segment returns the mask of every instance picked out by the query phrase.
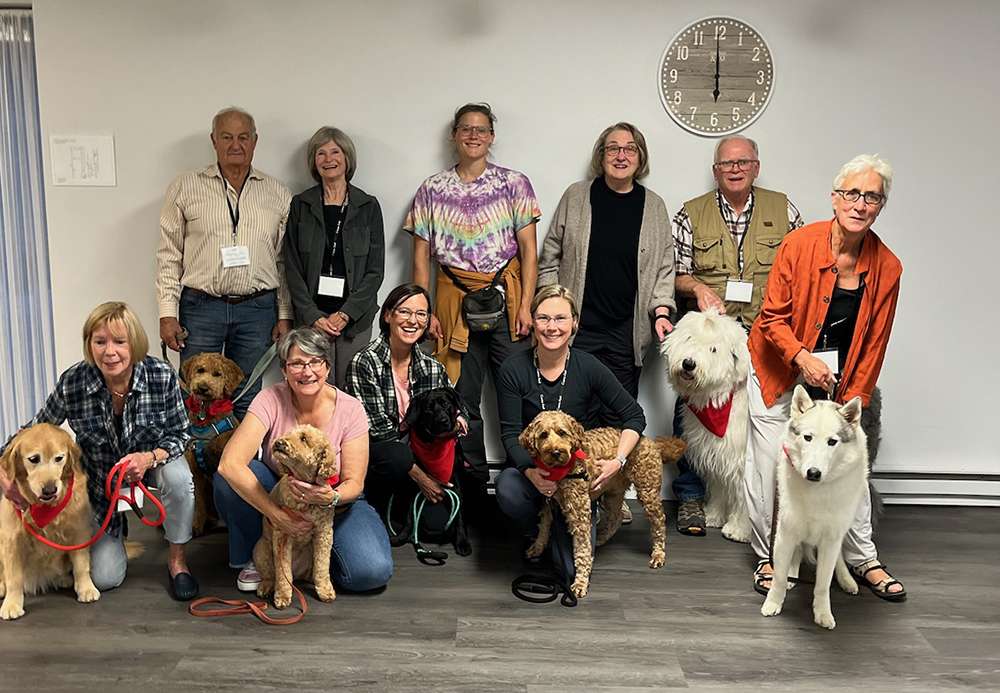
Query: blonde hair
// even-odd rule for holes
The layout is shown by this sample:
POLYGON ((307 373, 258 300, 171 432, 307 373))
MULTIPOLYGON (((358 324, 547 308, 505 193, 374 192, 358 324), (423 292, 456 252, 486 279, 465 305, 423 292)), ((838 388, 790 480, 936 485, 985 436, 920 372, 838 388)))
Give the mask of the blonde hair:
POLYGON ((96 365, 90 347, 90 342, 94 332, 102 326, 108 325, 112 322, 118 322, 124 327, 130 351, 130 358, 133 363, 140 361, 148 355, 149 344, 147 335, 138 317, 130 307, 122 301, 104 302, 91 311, 84 324, 82 334, 82 339, 84 360, 91 365, 96 365))

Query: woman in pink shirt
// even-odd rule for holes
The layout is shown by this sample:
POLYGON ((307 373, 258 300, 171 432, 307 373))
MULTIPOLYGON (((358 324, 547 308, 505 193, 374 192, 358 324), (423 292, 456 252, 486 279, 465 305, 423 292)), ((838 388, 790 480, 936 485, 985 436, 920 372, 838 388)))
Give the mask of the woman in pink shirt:
POLYGON ((354 591, 366 591, 384 586, 392 575, 393 563, 387 534, 378 515, 362 496, 368 460, 368 423, 364 408, 358 400, 328 383, 330 343, 325 335, 315 328, 299 328, 288 333, 278 344, 278 355, 284 380, 260 392, 251 403, 248 413, 225 448, 214 482, 214 501, 229 530, 229 564, 241 569, 236 584, 241 591, 255 591, 261 579, 252 562, 252 550, 262 533, 262 516, 286 533, 303 534, 310 529, 308 521, 285 514, 268 496, 278 479, 271 455, 271 443, 299 424, 310 424, 326 433, 340 461, 340 478, 336 488, 324 483, 291 482, 306 502, 322 506, 338 505, 331 561, 331 576, 338 588, 354 591))

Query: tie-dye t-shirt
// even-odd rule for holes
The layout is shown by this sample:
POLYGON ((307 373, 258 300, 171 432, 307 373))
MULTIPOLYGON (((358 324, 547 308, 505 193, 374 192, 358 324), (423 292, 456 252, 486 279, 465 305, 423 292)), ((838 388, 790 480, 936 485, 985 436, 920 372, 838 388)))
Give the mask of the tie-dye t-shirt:
POLYGON ((443 171, 425 180, 416 193, 402 228, 429 242, 431 256, 443 265, 464 270, 487 273, 494 272, 517 253, 516 232, 541 218, 541 211, 530 181, 523 173, 488 163, 485 171, 475 181, 464 183, 453 168, 443 171))

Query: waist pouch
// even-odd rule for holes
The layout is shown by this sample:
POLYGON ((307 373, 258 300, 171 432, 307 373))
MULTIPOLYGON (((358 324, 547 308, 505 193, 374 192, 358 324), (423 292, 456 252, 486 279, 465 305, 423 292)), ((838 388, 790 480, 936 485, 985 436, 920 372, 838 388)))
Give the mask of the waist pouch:
POLYGON ((506 309, 506 298, 504 292, 498 285, 503 273, 511 262, 513 256, 496 272, 489 285, 479 290, 471 290, 447 267, 441 264, 441 268, 457 287, 463 291, 465 295, 462 300, 462 315, 470 332, 482 333, 495 331, 502 322, 506 309))

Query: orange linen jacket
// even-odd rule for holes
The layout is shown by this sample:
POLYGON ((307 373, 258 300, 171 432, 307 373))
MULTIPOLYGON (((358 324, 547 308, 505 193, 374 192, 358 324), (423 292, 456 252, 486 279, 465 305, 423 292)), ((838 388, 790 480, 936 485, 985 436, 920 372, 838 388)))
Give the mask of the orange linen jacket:
MULTIPOLYGON (((761 387, 764 402, 769 408, 793 386, 800 373, 792 361, 801 349, 813 351, 823 326, 837 277, 837 271, 831 249, 832 219, 811 224, 788 234, 779 249, 768 280, 764 302, 759 316, 752 326, 749 341, 751 356, 761 387)), ((864 239, 855 270, 864 277, 864 288, 854 333, 838 387, 837 400, 843 403, 858 395, 867 407, 881 369, 889 339, 898 297, 902 264, 874 232, 869 230, 864 239)))

